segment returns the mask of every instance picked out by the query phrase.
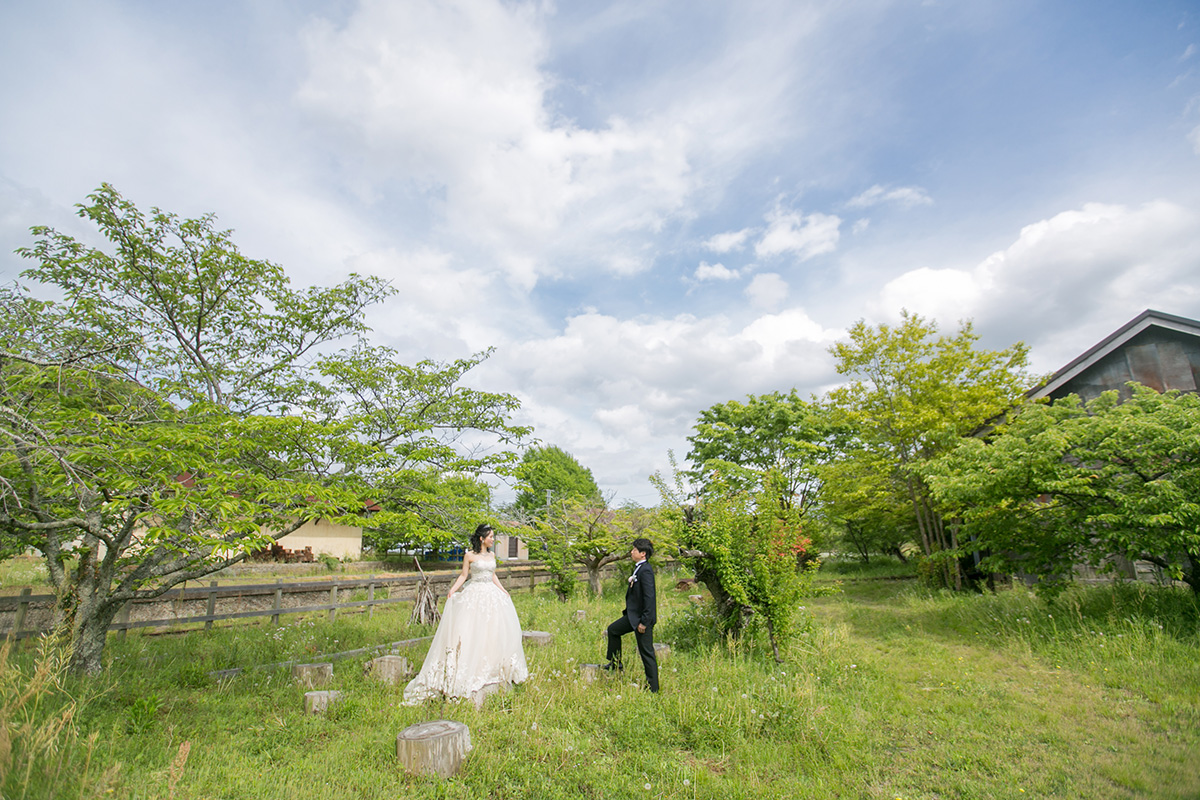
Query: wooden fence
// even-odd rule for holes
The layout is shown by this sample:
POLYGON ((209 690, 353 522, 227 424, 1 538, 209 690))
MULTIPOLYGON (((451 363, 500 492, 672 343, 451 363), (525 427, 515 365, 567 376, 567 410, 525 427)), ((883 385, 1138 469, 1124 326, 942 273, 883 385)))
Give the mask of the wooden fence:
MULTIPOLYGON (((338 577, 331 579, 286 583, 278 578, 274 583, 221 585, 215 580, 207 586, 180 587, 155 598, 126 602, 109 629, 122 634, 131 628, 184 626, 203 623, 205 628, 211 628, 215 622, 270 616, 273 624, 278 625, 281 615, 326 612, 332 622, 340 612, 364 610, 370 615, 376 606, 411 601, 420 578, 416 573, 397 576, 338 577), (352 599, 357 595, 366 595, 361 599, 352 599), (201 608, 204 613, 190 613, 201 608)), ((38 635, 51 628, 55 598, 52 594, 32 594, 31 588, 24 588, 19 596, 0 598, 0 635, 18 639, 38 635), (32 610, 39 619, 27 627, 32 610)), ((539 562, 522 562, 518 565, 504 564, 496 571, 508 589, 532 588, 550 578, 550 574, 539 562)), ((426 572, 436 590, 446 591, 458 575, 456 571, 426 572)))

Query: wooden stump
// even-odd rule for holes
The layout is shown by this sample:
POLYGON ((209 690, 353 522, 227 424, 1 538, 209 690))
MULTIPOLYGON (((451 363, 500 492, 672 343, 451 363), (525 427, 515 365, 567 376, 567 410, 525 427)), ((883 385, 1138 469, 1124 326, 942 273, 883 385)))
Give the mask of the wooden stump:
POLYGON ((580 609, 575 612, 574 618, 576 622, 582 622, 586 620, 587 615, 587 611, 584 609, 580 609))
POLYGON ((368 661, 364 668, 364 672, 379 681, 389 685, 396 685, 406 682, 408 678, 413 672, 412 668, 408 659, 397 655, 384 655, 368 661))
POLYGON ((411 725, 397 735, 397 757, 406 770, 414 774, 427 774, 447 778, 457 773, 463 761, 472 748, 468 726, 462 723, 446 720, 438 720, 411 725))
POLYGON ((688 598, 691 602, 695 604, 699 604, 703 603, 704 599, 702 595, 689 595, 688 598))
POLYGON ((330 705, 343 699, 343 692, 334 690, 328 690, 324 691, 310 691, 305 694, 305 714, 320 714, 325 712, 330 705))
POLYGON ((333 664, 330 662, 296 665, 292 669, 292 678, 301 685, 311 689, 324 685, 332 681, 333 673, 333 664))
POLYGON ((665 643, 653 643, 654 651, 657 658, 662 658, 670 655, 671 649, 669 645, 665 643))
POLYGON ((540 646, 544 646, 550 644, 554 638, 550 632, 536 631, 522 631, 522 635, 524 643, 540 646))
POLYGON ((580 674, 585 683, 589 684, 594 682, 603 674, 603 670, 601 664, 580 664, 580 674))

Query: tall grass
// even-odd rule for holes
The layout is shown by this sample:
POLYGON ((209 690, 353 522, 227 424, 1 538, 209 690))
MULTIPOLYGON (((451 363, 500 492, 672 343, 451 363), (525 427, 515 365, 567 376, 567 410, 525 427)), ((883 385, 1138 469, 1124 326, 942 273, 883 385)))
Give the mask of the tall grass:
MULTIPOLYGON (((623 580, 608 581, 604 598, 580 596, 561 604, 545 589, 513 591, 523 628, 552 632, 552 645, 527 649, 531 680, 476 709, 470 702, 403 706, 402 687, 381 686, 362 674, 363 659, 335 661, 334 684, 347 698, 321 717, 303 714, 303 692, 283 669, 253 668, 230 680, 213 680, 210 670, 269 664, 419 636, 430 631, 407 626, 407 608, 292 622, 278 629, 263 623, 173 635, 129 634, 125 641, 110 640, 109 668, 101 680, 78 684, 61 681, 34 717, 51 722, 75 699, 70 736, 35 759, 34 775, 61 769, 106 777, 115 797, 140 798, 597 798, 883 798, 1194 797, 1200 795, 1196 616, 1184 597, 1129 589, 1072 591, 1049 603, 1022 591, 971 597, 930 593, 896 581, 847 582, 845 594, 805 599, 806 634, 796 638, 784 664, 774 664, 766 638, 752 631, 737 641, 704 635, 703 610, 663 578, 656 640, 672 645, 661 661, 662 694, 645 693, 639 663, 590 683, 580 665, 602 660, 605 626, 621 612, 623 580), (439 718, 467 723, 475 747, 458 776, 445 780, 405 775, 395 760, 395 735, 409 724, 439 718)), ((94 796, 102 784, 72 785, 68 794, 33 780, 26 797, 94 796)), ((36 663, 29 652, 14 655, 14 664, 36 663)), ((419 664, 426 644, 405 653, 419 664)), ((4 798, 21 797, 6 783, 4 798)))
POLYGON ((0 797, 15 800, 31 797, 101 797, 116 781, 121 768, 119 761, 100 765, 93 762, 99 733, 94 731, 83 737, 77 724, 78 709, 89 701, 95 686, 72 684, 67 677, 68 653, 61 640, 54 636, 45 636, 38 641, 37 649, 21 663, 11 657, 12 644, 7 641, 0 647, 0 797))

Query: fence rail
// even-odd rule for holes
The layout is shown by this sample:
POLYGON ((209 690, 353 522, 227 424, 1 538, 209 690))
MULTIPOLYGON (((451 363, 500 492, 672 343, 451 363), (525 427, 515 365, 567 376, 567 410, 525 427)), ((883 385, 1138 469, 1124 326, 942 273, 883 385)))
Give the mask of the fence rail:
MULTIPOLYGON (((412 600, 420 576, 414 573, 396 576, 341 577, 330 579, 285 583, 279 578, 274 583, 221 585, 215 580, 207 586, 180 587, 154 598, 131 600, 121 608, 109 629, 123 635, 128 629, 192 625, 203 623, 205 628, 211 628, 215 622, 270 616, 277 626, 282 615, 327 612, 332 622, 339 612, 363 610, 372 615, 375 607, 412 600), (327 595, 328 602, 303 602, 306 596, 327 595), (183 614, 185 607, 198 607, 202 602, 204 613, 183 614), (366 599, 339 599, 365 589, 366 599), (287 605, 288 596, 300 602, 295 605, 287 605)), ((52 594, 34 594, 27 586, 18 596, 0 597, 0 636, 18 639, 40 635, 52 627, 56 597, 52 594), (37 623, 27 626, 32 610, 38 618, 37 623)), ((523 562, 519 565, 503 564, 496 572, 510 590, 527 586, 530 590, 549 579, 550 574, 540 562, 523 562)), ((458 574, 457 570, 426 572, 435 588, 448 589, 458 574)))

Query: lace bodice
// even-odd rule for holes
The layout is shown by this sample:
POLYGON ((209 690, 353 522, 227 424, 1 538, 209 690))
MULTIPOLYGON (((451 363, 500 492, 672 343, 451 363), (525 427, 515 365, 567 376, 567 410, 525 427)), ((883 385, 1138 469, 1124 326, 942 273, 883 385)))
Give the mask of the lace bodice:
POLYGON ((497 563, 494 555, 483 556, 471 562, 469 569, 469 582, 491 582, 496 569, 497 563))

